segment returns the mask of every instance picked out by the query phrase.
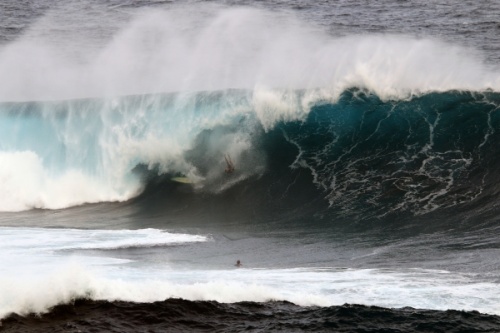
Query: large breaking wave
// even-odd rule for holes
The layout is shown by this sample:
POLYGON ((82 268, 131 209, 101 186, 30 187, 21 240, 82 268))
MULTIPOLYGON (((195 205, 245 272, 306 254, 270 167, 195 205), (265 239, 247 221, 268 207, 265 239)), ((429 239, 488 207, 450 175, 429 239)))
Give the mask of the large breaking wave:
MULTIPOLYGON (((190 195, 222 195, 226 191, 246 188, 245 206, 258 202, 259 195, 270 206, 291 197, 304 202, 317 201, 328 205, 330 210, 378 217, 394 212, 424 213, 493 197, 497 190, 498 141, 500 95, 495 92, 459 92, 428 93, 405 100, 383 100, 364 89, 350 89, 343 92, 335 102, 319 99, 310 103, 315 91, 258 91, 230 90, 215 92, 144 95, 107 99, 90 99, 56 102, 0 103, 2 210, 9 211, 33 208, 61 208, 89 202, 127 200, 141 193, 145 188, 180 187, 170 181, 171 177, 182 175, 191 178, 190 195), (230 154, 238 171, 229 176, 224 173, 224 154, 230 154), (304 196, 305 187, 310 191, 307 198, 297 199, 299 193, 304 196)), ((176 191, 165 190, 166 200, 175 200, 176 191)))
MULTIPOLYGON (((171 201, 179 200, 178 186, 169 181, 172 176, 188 176, 194 184, 181 191, 184 196, 207 195, 214 199, 232 190, 248 212, 254 204, 289 213, 292 206, 350 215, 362 213, 364 218, 402 212, 416 215, 477 201, 495 194, 496 146, 499 75, 469 50, 430 39, 419 39, 407 36, 355 36, 333 38, 287 15, 252 9, 214 6, 177 6, 168 11, 148 11, 115 20, 106 37, 85 36, 80 28, 53 34, 60 12, 48 13, 22 36, 0 48, 0 76, 10 78, 0 82, 0 149, 0 211, 16 211, 37 208, 58 209, 86 203, 126 200, 159 191, 171 201), (232 176, 224 175, 224 153, 234 158, 238 171, 232 176)), ((75 21, 91 25, 95 18, 75 21)))

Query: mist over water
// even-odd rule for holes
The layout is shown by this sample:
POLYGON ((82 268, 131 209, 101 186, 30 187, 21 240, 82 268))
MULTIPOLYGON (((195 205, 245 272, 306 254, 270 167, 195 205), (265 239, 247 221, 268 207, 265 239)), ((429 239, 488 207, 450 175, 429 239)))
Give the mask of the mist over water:
MULTIPOLYGON (((0 101, 60 100, 87 97, 104 97, 136 94, 190 91, 210 91, 228 89, 319 89, 321 98, 333 98, 349 87, 367 88, 384 98, 398 98, 429 91, 499 89, 498 76, 483 64, 477 54, 466 48, 439 41, 433 38, 418 38, 402 35, 366 35, 333 37, 305 23, 293 15, 246 7, 225 7, 196 4, 174 7, 168 10, 156 9, 145 9, 125 17, 119 12, 111 11, 104 20, 106 26, 118 21, 103 37, 91 26, 84 30, 75 25, 88 17, 75 16, 75 8, 66 14, 64 7, 50 11, 14 41, 3 45, 0 54, 0 76, 9 78, 0 84, 0 101)), ((86 12, 91 23, 96 19, 86 12)))

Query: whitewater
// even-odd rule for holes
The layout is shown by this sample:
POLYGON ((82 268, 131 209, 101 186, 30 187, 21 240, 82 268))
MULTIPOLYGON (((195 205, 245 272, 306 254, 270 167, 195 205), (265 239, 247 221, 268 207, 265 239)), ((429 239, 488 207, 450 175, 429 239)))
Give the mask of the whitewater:
POLYGON ((409 4, 387 1, 380 4, 304 3, 298 1, 200 3, 118 1, 105 4, 90 0, 85 2, 27 3, 5 2, 0 9, 0 150, 0 320, 16 315, 53 313, 54 307, 82 300, 112 302, 152 303, 179 298, 190 302, 211 301, 230 305, 245 302, 267 303, 277 315, 272 301, 288 301, 306 309, 358 304, 393 309, 464 310, 500 316, 498 240, 498 196, 500 120, 500 76, 495 18, 500 12, 496 4, 409 4), (226 154, 232 158, 237 170, 232 174, 224 173, 226 154), (186 177, 190 183, 178 183, 175 177, 186 177), (240 259, 243 267, 233 266, 240 259))

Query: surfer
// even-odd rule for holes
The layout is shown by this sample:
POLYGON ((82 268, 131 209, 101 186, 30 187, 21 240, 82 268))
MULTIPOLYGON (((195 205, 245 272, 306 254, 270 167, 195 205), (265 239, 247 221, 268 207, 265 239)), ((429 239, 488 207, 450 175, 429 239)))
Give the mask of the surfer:
POLYGON ((231 159, 229 155, 227 154, 228 155, 224 155, 224 156, 226 163, 225 173, 229 173, 227 174, 233 173, 235 169, 234 164, 231 159))
POLYGON ((240 261, 241 260, 237 260, 236 264, 234 265, 237 267, 241 267, 242 265, 240 261))

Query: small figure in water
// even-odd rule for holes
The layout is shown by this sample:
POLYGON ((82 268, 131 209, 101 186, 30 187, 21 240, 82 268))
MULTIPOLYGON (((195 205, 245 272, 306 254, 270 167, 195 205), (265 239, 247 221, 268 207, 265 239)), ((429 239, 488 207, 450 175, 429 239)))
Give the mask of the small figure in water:
POLYGON ((234 265, 237 267, 241 267, 242 265, 240 261, 241 260, 237 260, 236 264, 234 265))
POLYGON ((224 155, 224 156, 226 163, 225 173, 229 173, 227 174, 233 173, 235 169, 234 164, 231 159, 229 155, 224 155))

